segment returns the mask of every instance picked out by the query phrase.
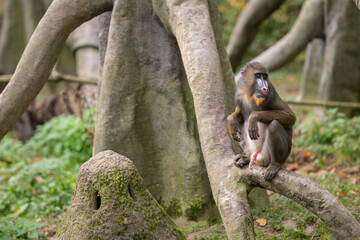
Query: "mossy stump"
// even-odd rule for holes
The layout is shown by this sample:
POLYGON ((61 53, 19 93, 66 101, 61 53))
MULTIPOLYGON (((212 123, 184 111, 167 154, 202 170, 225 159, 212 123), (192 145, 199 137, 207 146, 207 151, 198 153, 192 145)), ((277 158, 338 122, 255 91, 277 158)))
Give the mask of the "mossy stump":
POLYGON ((77 182, 71 205, 57 231, 56 239, 75 239, 79 240, 102 239, 185 239, 183 233, 177 229, 174 223, 147 190, 133 163, 127 158, 112 151, 105 151, 97 154, 82 165, 77 176, 77 182))

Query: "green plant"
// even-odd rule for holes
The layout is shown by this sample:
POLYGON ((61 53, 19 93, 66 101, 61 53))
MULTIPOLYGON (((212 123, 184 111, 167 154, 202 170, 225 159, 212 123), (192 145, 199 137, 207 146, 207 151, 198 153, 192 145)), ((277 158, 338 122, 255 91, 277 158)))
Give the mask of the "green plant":
POLYGON ((35 229, 39 229, 42 225, 33 222, 33 221, 26 218, 20 218, 22 217, 14 218, 10 216, 6 216, 8 217, 1 217, 0 220, 0 239, 4 240, 21 239, 38 239, 40 234, 41 233, 35 229))
POLYGON ((360 117, 346 118, 344 114, 336 110, 338 109, 329 109, 324 116, 317 121, 314 120, 305 122, 299 125, 300 135, 296 142, 299 147, 306 147, 318 154, 326 157, 331 155, 341 158, 360 159, 360 117))
MULTIPOLYGON (((90 123, 89 119, 84 117, 84 121, 74 115, 66 116, 61 115, 38 127, 34 135, 25 145, 25 150, 34 152, 38 155, 44 157, 48 156, 55 157, 60 157, 65 155, 69 155, 74 159, 82 161, 87 159, 91 154, 91 140, 88 136, 88 132, 84 131, 90 123)), ((86 110, 83 114, 87 114, 86 110)))
POLYGON ((182 208, 178 199, 174 198, 169 202, 169 204, 166 208, 166 212, 172 217, 178 217, 182 215, 182 208))
POLYGON ((190 220, 197 220, 200 214, 204 212, 204 208, 203 199, 200 197, 196 195, 190 200, 189 206, 185 211, 186 217, 190 220))

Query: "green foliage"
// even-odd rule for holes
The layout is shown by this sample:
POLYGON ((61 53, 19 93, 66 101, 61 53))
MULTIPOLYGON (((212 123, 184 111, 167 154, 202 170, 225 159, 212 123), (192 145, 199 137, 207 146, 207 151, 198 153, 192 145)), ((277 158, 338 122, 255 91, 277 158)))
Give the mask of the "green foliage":
POLYGON ((200 214, 204 212, 204 207, 203 199, 200 197, 196 195, 190 200, 189 207, 185 210, 185 214, 188 219, 191 220, 197 220, 200 215, 200 214))
POLYGON ((59 214, 64 212, 70 203, 75 184, 75 178, 78 170, 81 164, 91 157, 92 150, 88 130, 93 128, 93 120, 95 116, 95 110, 86 110, 83 114, 83 119, 73 116, 61 116, 54 118, 42 126, 38 127, 33 137, 25 144, 13 139, 8 135, 0 142, 0 215, 15 218, 6 225, 1 225, 0 234, 6 234, 3 236, 20 236, 22 231, 28 232, 32 231, 31 235, 25 236, 29 239, 37 233, 29 229, 35 218, 42 218, 59 214))
POLYGON ((241 12, 245 6, 247 2, 247 0, 218 0, 218 7, 220 15, 220 23, 221 23, 224 40, 226 44, 228 43, 232 30, 236 22, 238 16, 241 12))
POLYGON ((11 216, 7 216, 5 217, 1 217, 0 220, 0 239, 4 240, 21 239, 38 239, 40 234, 40 232, 35 230, 41 227, 42 225, 35 223, 32 221, 28 219, 19 217, 17 218, 12 218, 11 216))
POLYGON ((300 130, 300 136, 296 143, 298 146, 307 147, 324 158, 328 156, 334 156, 338 158, 343 158, 360 159, 360 117, 346 118, 344 114, 336 111, 338 109, 330 109, 320 120, 316 121, 314 120, 305 122, 298 127, 300 130))
POLYGON ((89 125, 90 121, 85 121, 89 119, 83 121, 79 118, 73 115, 69 116, 63 116, 63 115, 52 119, 44 125, 39 126, 34 135, 25 145, 26 150, 33 151, 39 155, 45 157, 45 156, 60 157, 66 155, 70 155, 71 158, 80 159, 85 159, 89 156, 91 156, 91 141, 88 137, 88 133, 83 130, 89 125))
POLYGON ((172 217, 178 217, 182 215, 182 208, 179 200, 175 198, 173 198, 170 202, 168 206, 166 207, 165 207, 167 214, 172 217))

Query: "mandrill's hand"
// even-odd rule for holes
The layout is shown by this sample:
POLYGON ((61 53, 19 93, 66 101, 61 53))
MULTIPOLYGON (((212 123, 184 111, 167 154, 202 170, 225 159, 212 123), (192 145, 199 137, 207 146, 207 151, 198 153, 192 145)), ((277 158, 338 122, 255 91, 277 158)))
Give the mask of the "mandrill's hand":
POLYGON ((257 125, 258 121, 254 118, 249 118, 249 123, 248 128, 249 136, 251 140, 256 140, 260 137, 259 132, 258 123, 257 125))

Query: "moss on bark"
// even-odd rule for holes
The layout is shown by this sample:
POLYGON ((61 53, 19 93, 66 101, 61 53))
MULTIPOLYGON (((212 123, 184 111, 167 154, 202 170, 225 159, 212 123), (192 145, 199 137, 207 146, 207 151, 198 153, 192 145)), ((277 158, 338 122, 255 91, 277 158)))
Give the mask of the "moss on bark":
POLYGON ((77 183, 72 202, 56 234, 56 239, 185 239, 183 233, 177 229, 174 223, 147 190, 133 163, 128 159, 112 151, 104 151, 93 157, 81 166, 77 178, 77 183))

